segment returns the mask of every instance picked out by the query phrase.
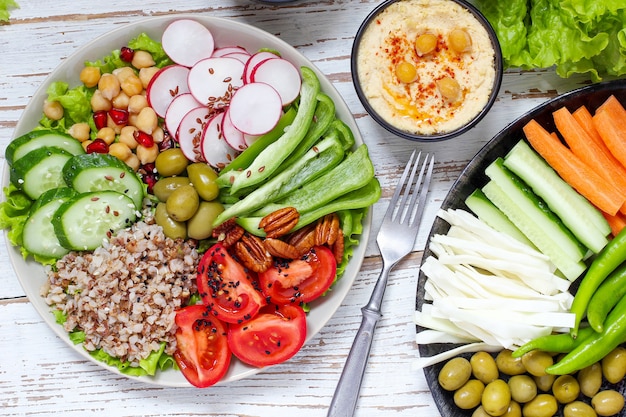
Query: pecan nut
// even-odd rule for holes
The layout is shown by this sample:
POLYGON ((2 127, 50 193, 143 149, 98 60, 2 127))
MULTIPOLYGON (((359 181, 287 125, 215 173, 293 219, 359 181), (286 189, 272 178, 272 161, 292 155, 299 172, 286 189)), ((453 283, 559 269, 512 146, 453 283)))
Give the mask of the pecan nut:
POLYGON ((258 273, 265 272, 272 264, 272 256, 265 247, 262 240, 258 237, 245 232, 244 235, 235 243, 235 254, 240 262, 247 268, 252 271, 258 273))
POLYGON ((244 234, 245 230, 241 226, 237 224, 235 219, 232 218, 219 225, 214 228, 212 232, 212 236, 222 243, 225 247, 229 247, 235 244, 244 234))
POLYGON ((341 229, 339 229, 339 233, 338 236, 330 248, 333 254, 338 265, 342 263, 344 251, 344 242, 343 233, 341 229))
POLYGON ((300 217, 298 211, 293 207, 287 207, 277 210, 262 218, 259 224, 259 228, 264 230, 266 237, 273 238, 277 238, 287 234, 297 223, 300 217))
POLYGON ((310 224, 296 231, 289 235, 287 242, 293 246, 296 247, 300 255, 301 256, 307 253, 312 248, 316 245, 315 232, 316 224, 310 224))
POLYGON ((300 251, 294 246, 282 240, 274 238, 266 238, 263 243, 265 247, 271 255, 279 258, 288 259, 295 259, 300 257, 301 255, 300 251))
POLYGON ((315 230, 315 239, 316 245, 322 245, 327 244, 330 246, 334 245, 336 239, 337 239, 340 228, 340 223, 338 215, 335 213, 331 213, 318 220, 315 230))

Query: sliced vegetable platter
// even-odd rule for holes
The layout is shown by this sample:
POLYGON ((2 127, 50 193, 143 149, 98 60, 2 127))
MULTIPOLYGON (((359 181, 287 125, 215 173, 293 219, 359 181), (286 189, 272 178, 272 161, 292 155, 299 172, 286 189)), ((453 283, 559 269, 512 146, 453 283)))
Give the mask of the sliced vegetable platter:
MULTIPOLYGON (((591 111, 595 110, 611 95, 615 96, 622 104, 626 103, 626 84, 622 81, 616 80, 590 85, 564 94, 541 105, 522 116, 510 124, 486 144, 472 159, 452 186, 441 207, 442 210, 461 209, 472 213, 465 203, 468 196, 477 189, 482 187, 490 180, 485 172, 486 168, 497 159, 505 156, 519 141, 524 139, 523 127, 530 121, 534 119, 549 132, 556 130, 552 113, 564 106, 573 111, 584 105, 591 111)), ((463 410, 455 405, 452 392, 444 390, 438 382, 438 375, 446 360, 424 368, 425 377, 441 415, 452 417, 471 416, 473 410, 463 410)), ((419 357, 430 357, 460 345, 435 343, 419 345, 419 357)), ((425 284, 428 277, 420 270, 416 296, 416 310, 421 311, 425 301, 425 284)), ((437 217, 430 231, 429 240, 436 235, 446 234, 450 226, 444 219, 437 217)), ((427 243, 422 262, 433 254, 427 243)), ((569 287, 572 293, 577 287, 580 278, 569 287)), ((626 391, 626 387, 622 382, 618 387, 623 395, 626 391)), ((416 329, 419 334, 426 329, 418 325, 416 329)), ((463 354, 468 358, 472 354, 463 354)), ((621 416, 626 414, 623 410, 621 416)))
MULTIPOLYGON (((28 104, 13 133, 14 139, 31 131, 38 123, 42 116, 42 107, 50 84, 56 81, 65 81, 72 87, 80 84, 79 75, 86 61, 95 61, 126 45, 128 41, 144 33, 155 39, 160 39, 165 28, 173 21, 188 18, 201 23, 213 33, 216 47, 238 45, 252 52, 264 49, 274 50, 297 67, 307 67, 313 70, 319 79, 322 91, 330 97, 335 104, 337 118, 345 122, 354 134, 355 147, 364 144, 355 121, 347 105, 328 79, 306 58, 286 42, 256 27, 222 18, 192 15, 177 15, 149 19, 129 24, 109 32, 89 42, 63 61, 37 90, 28 104)), ((42 265, 30 259, 24 260, 18 248, 7 244, 9 257, 18 278, 29 300, 50 328, 77 353, 86 359, 126 377, 161 386, 178 387, 190 387, 189 383, 180 372, 172 370, 158 373, 153 377, 138 377, 121 374, 118 370, 94 359, 81 345, 74 345, 63 328, 55 322, 55 318, 41 296, 41 288, 46 281, 46 274, 42 265)), ((362 244, 354 248, 353 256, 340 280, 336 282, 328 295, 312 302, 307 317, 307 327, 306 342, 314 337, 331 318, 346 296, 360 269, 364 256, 366 245, 362 244)), ((220 384, 238 380, 258 373, 261 369, 244 364, 234 359, 220 384)), ((360 242, 367 242, 371 224, 371 211, 364 220, 360 242)), ((8 167, 5 163, 2 178, 2 187, 8 186, 10 180, 8 167)))

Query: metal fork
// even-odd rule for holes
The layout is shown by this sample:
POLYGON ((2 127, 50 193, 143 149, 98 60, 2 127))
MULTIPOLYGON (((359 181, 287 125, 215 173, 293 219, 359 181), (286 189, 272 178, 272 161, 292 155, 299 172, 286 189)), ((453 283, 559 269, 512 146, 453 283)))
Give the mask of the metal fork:
POLYGON ((348 417, 354 414, 362 381, 368 360, 376 325, 381 316, 381 306, 390 271, 400 260, 410 253, 415 243, 432 175, 434 156, 425 155, 417 181, 413 184, 421 156, 421 152, 415 157, 417 151, 413 151, 398 184, 385 215, 376 240, 382 256, 383 266, 369 301, 361 310, 363 317, 331 402, 327 417, 348 417))

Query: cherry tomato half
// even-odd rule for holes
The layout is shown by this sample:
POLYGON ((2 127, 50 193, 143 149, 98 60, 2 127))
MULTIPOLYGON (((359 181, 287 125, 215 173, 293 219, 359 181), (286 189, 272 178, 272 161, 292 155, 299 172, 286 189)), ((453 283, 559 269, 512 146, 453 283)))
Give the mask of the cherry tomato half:
POLYGON ((248 320, 254 316, 265 303, 264 296, 252 285, 252 278, 241 265, 230 255, 222 244, 218 243, 211 247, 203 256, 198 267, 197 283, 198 291, 204 304, 209 306, 214 315, 224 322, 231 323, 238 323, 248 320))
POLYGON ((336 277, 336 261, 331 251, 326 246, 316 246, 302 258, 293 260, 275 259, 273 266, 259 275, 259 283, 262 292, 275 304, 285 304, 289 303, 296 304, 306 303, 312 301, 320 296, 329 289, 336 277))
POLYGON ((200 388, 208 387, 215 384, 224 376, 228 369, 232 355, 228 346, 226 325, 216 318, 212 316, 205 305, 194 305, 182 308, 176 312, 175 322, 178 327, 176 331, 177 348, 174 354, 174 358, 186 379, 193 385, 200 388))
POLYGON ((292 305, 275 306, 270 304, 266 306, 252 319, 245 323, 229 325, 228 334, 228 345, 235 356, 243 362, 256 367, 262 367, 281 363, 293 357, 303 345, 306 337, 306 314, 300 306, 292 305))

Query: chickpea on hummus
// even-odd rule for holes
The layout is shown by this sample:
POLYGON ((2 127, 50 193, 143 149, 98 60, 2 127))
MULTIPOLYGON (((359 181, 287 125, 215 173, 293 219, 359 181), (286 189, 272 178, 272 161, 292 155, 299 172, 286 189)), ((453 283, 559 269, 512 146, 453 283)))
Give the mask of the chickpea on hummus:
POLYGON ((365 30, 358 46, 357 62, 358 78, 364 94, 373 110, 383 119, 399 130, 414 134, 432 135, 450 132, 462 127, 478 115, 488 102, 496 78, 494 49, 488 33, 481 23, 471 12, 460 5, 446 0, 402 0, 391 4, 376 16, 365 30))

